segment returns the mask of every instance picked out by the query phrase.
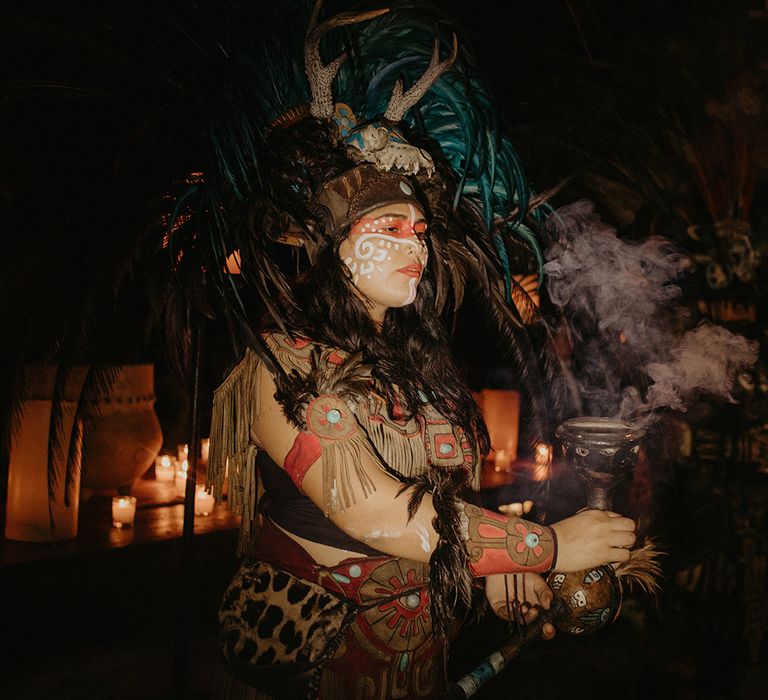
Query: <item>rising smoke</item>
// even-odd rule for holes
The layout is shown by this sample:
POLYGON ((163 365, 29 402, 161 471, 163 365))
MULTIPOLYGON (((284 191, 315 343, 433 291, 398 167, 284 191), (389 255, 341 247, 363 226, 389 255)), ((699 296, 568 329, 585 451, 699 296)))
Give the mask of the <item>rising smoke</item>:
POLYGON ((549 229, 554 241, 546 253, 545 276, 551 301, 561 308, 566 319, 572 348, 571 369, 579 388, 586 413, 642 422, 650 420, 662 408, 684 411, 700 392, 731 401, 735 381, 757 358, 757 343, 704 320, 694 327, 692 317, 680 301, 681 291, 676 282, 690 266, 690 260, 668 240, 655 236, 636 243, 619 240, 615 230, 600 220, 591 202, 580 201, 558 210, 550 219, 549 229))

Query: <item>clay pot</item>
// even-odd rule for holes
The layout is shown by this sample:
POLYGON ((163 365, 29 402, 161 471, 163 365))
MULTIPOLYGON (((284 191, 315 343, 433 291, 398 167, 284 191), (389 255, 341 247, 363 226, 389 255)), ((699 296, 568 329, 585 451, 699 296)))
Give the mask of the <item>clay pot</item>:
POLYGON ((55 464, 59 477, 54 488, 52 500, 49 500, 48 481, 48 454, 50 419, 52 407, 51 399, 57 371, 57 366, 37 366, 28 368, 25 377, 26 390, 20 406, 20 420, 14 432, 10 451, 5 535, 8 539, 30 542, 46 542, 68 540, 77 536, 80 490, 80 466, 81 444, 75 447, 75 477, 69 505, 65 503, 64 488, 65 484, 64 473, 78 401, 87 372, 87 367, 73 367, 69 372, 63 391, 60 409, 62 414, 65 439, 55 464))
POLYGON ((121 494, 129 493, 134 480, 146 472, 152 464, 162 445, 163 438, 159 422, 154 410, 154 368, 151 364, 122 366, 109 394, 99 405, 99 417, 85 430, 82 484, 84 488, 117 490, 121 494))

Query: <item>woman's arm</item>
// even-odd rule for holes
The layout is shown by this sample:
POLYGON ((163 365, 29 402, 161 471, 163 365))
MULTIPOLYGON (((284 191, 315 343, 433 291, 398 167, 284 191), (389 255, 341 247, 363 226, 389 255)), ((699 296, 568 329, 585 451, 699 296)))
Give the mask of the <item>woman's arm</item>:
MULTIPOLYGON (((615 514, 599 511, 586 511, 555 524, 551 529, 519 518, 467 506, 464 520, 466 545, 475 575, 545 570, 556 565, 546 548, 553 539, 551 531, 556 535, 558 551, 556 564, 559 571, 572 571, 612 561, 624 561, 628 556, 627 548, 634 544, 634 522, 615 514), (540 535, 540 543, 533 548, 530 541, 524 546, 520 545, 523 530, 529 534, 535 529, 540 535), (517 546, 510 546, 511 537, 516 537, 517 546)), ((353 538, 387 554, 427 562, 438 542, 438 536, 432 524, 436 516, 430 493, 425 496, 413 518, 408 518, 409 489, 400 494, 402 484, 386 473, 373 455, 360 450, 357 465, 347 465, 349 472, 362 471, 370 487, 367 497, 359 487, 355 493, 355 501, 343 509, 329 511, 329 517, 340 529, 353 538)), ((289 424, 274 396, 276 389, 270 374, 261 366, 259 387, 261 408, 256 429, 258 440, 276 462, 283 466, 300 489, 320 508, 325 509, 322 461, 323 440, 307 431, 300 431, 289 424)))

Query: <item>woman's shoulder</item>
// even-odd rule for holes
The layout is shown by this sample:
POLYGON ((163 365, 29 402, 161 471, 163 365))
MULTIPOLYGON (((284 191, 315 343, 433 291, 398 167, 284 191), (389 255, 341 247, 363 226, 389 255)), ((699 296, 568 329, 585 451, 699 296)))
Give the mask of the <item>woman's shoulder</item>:
POLYGON ((283 368, 289 372, 295 369, 302 375, 307 373, 318 359, 327 366, 339 366, 345 363, 350 354, 340 349, 299 334, 290 335, 281 331, 267 331, 262 333, 262 337, 270 350, 283 368))

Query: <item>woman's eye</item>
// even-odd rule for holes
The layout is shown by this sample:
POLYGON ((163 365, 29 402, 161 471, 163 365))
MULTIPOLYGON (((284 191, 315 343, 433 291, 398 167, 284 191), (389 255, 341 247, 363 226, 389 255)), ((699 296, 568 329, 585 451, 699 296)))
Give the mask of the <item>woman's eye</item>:
POLYGON ((398 226, 394 225, 392 226, 386 227, 386 231, 394 233, 398 233, 400 229, 399 228, 398 226))

